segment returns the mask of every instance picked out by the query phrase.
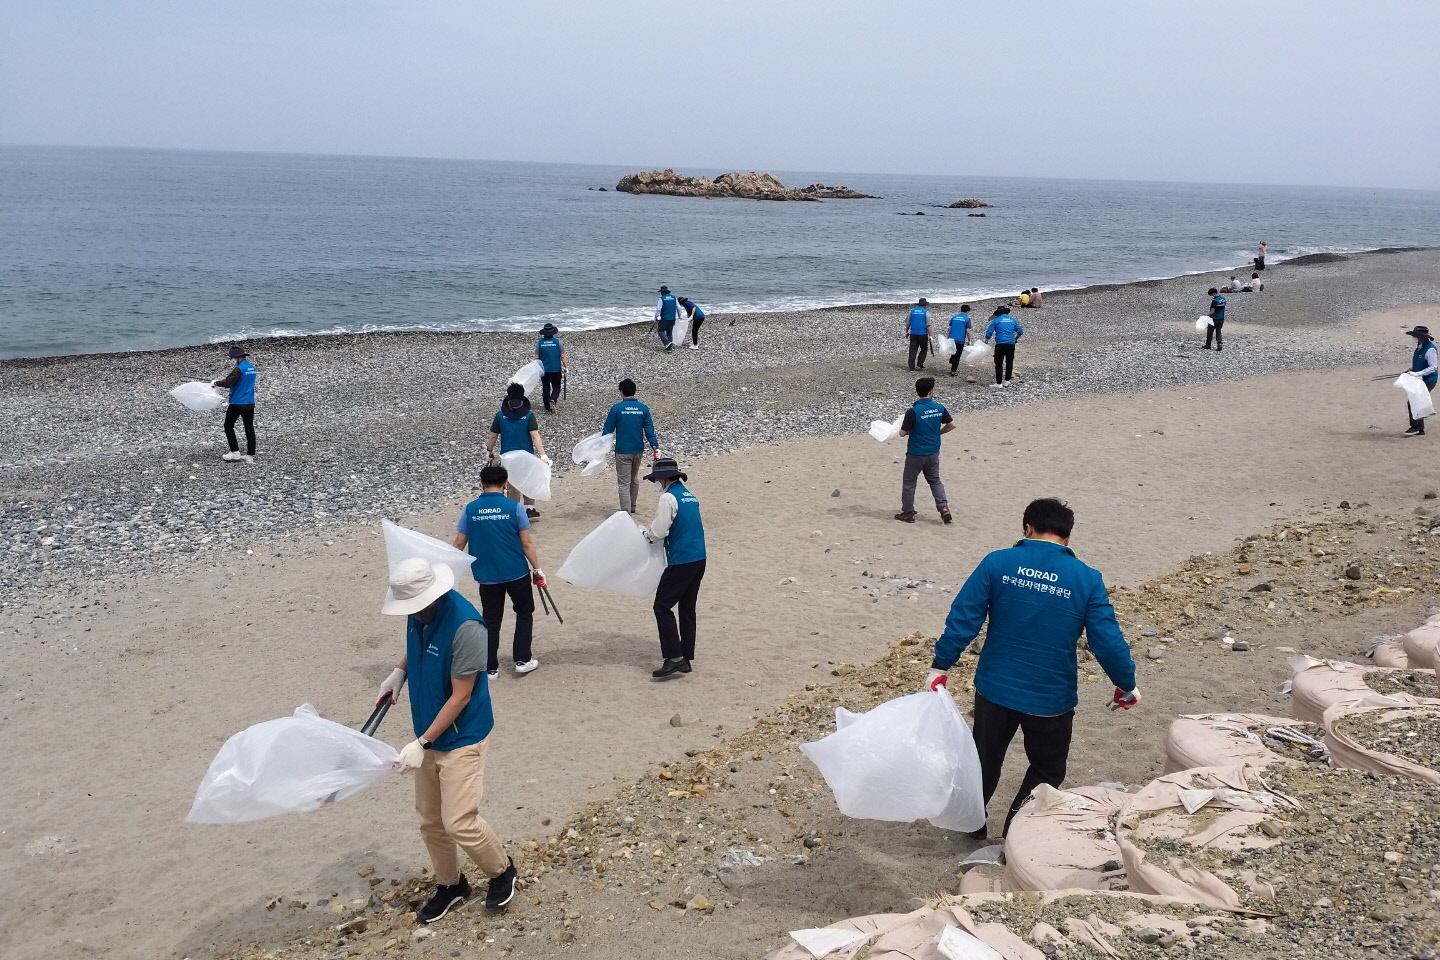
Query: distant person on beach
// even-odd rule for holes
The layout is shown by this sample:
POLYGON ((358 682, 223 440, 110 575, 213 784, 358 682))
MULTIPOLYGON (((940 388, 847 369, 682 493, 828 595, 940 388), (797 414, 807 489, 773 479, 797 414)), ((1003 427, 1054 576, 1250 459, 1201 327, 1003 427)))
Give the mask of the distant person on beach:
POLYGON ((656 303, 654 314, 659 338, 666 352, 670 352, 673 348, 673 328, 678 317, 679 305, 676 297, 672 294, 667 286, 662 285, 659 291, 660 296, 656 303))
POLYGON ((645 404, 635 399, 636 385, 629 377, 617 384, 621 399, 609 409, 602 430, 602 435, 615 434, 615 460, 618 494, 620 509, 633 515, 637 509, 642 454, 647 440, 652 450, 652 458, 659 458, 659 448, 651 413, 645 404))
MULTIPOLYGON (((971 574, 953 601, 923 689, 945 689, 949 670, 989 621, 975 674, 973 734, 980 760, 983 798, 987 806, 997 788, 1008 747, 1017 731, 1021 732, 1029 765, 1004 821, 1002 836, 1033 789, 1043 782, 1059 789, 1065 778, 1076 706, 1079 701, 1077 643, 1083 631, 1090 651, 1114 685, 1111 707, 1128 709, 1139 703, 1134 664, 1100 573, 1078 560, 1068 545, 1074 522, 1073 510, 1055 498, 1032 500, 1022 515, 1023 539, 1012 547, 989 553, 971 574)), ((985 827, 971 836, 986 837, 985 827)))
POLYGON ((992 387, 1003 387, 1012 380, 1016 345, 1024 333, 1023 328, 1010 314, 1008 306, 1002 305, 995 309, 986 331, 984 339, 988 343, 993 337, 995 341, 994 357, 995 375, 995 383, 992 387))
POLYGON ((227 461, 253 463, 256 450, 256 440, 254 428, 254 416, 257 370, 243 347, 236 345, 229 348, 228 357, 236 361, 236 365, 224 378, 212 382, 212 386, 229 389, 229 400, 224 421, 224 430, 229 449, 220 459, 227 461), (246 452, 241 455, 235 428, 237 419, 243 423, 246 439, 246 452))
POLYGON ((471 571, 478 586, 483 622, 487 632, 487 674, 492 679, 499 675, 498 652, 507 596, 516 617, 512 650, 515 673, 524 675, 537 668, 540 662, 532 656, 533 620, 535 605, 532 583, 544 589, 546 583, 538 558, 526 512, 505 494, 509 473, 503 466, 489 465, 480 471, 482 494, 463 509, 456 526, 455 547, 469 552, 472 557, 471 571))
POLYGON ((1208 313, 1211 322, 1207 327, 1207 335, 1203 348, 1209 350, 1211 346, 1213 336, 1214 348, 1217 352, 1223 349, 1223 342, 1222 331, 1225 320, 1226 308, 1226 297, 1215 288, 1209 288, 1208 295, 1212 297, 1208 313))
MULTIPOLYGON (((492 462, 496 457, 496 447, 500 455, 516 451, 524 451, 548 461, 538 427, 538 423, 522 385, 517 383, 510 383, 507 388, 507 395, 500 408, 493 418, 486 447, 488 458, 492 462)), ((535 519, 541 515, 533 508, 534 500, 512 488, 511 495, 523 500, 528 518, 535 519)))
POLYGON ((1030 291, 1030 300, 1029 307, 1037 309, 1042 307, 1042 294, 1038 287, 1032 287, 1030 291))
POLYGON ((699 349, 699 329, 705 319, 705 314, 699 306, 686 297, 678 297, 678 304, 685 312, 690 321, 689 326, 690 342, 689 349, 699 349))
MULTIPOLYGON (((1406 333, 1415 340, 1415 346, 1410 370, 1401 375, 1420 377, 1429 392, 1433 392, 1440 374, 1440 356, 1427 326, 1419 325, 1406 333)), ((1425 432, 1424 419, 1418 419, 1413 416, 1407 400, 1407 414, 1409 418, 1409 427, 1404 435, 1408 437, 1415 436, 1423 436, 1425 432)))
POLYGON ((544 408, 548 412, 553 412, 553 405, 560 400, 564 376, 568 369, 568 356, 561 341, 558 337, 558 330, 553 324, 547 323, 541 329, 540 334, 541 338, 536 345, 535 357, 542 363, 542 396, 544 408))
POLYGON ((1263 271, 1265 268, 1265 262, 1267 251, 1267 243, 1262 240, 1257 247, 1257 254, 1254 260, 1254 267, 1256 271, 1263 271))
POLYGON ((1232 275, 1227 286, 1220 287, 1220 293, 1236 293, 1241 292, 1241 283, 1236 276, 1232 275))
POLYGON ((970 331, 972 324, 969 314, 971 304, 962 304, 960 311, 952 316, 949 323, 948 337, 955 342, 955 350, 950 359, 950 374, 953 378, 957 374, 963 348, 970 343, 970 331))
POLYGON ((486 677, 481 676, 484 653, 480 613, 453 588, 455 576, 449 567, 413 557, 399 563, 391 573, 383 614, 407 617, 406 653, 379 690, 379 702, 388 697, 395 703, 408 675, 414 740, 401 749, 397 768, 415 774, 415 802, 422 838, 430 857, 437 886, 434 895, 416 912, 419 923, 433 923, 471 896, 471 887, 460 869, 457 846, 489 880, 485 903, 488 908, 503 909, 514 897, 518 871, 491 827, 479 815, 489 736, 495 726, 486 677))
POLYGON ((1264 290, 1264 285, 1263 281, 1259 276, 1258 272, 1252 272, 1252 277, 1247 281, 1245 281, 1242 287, 1242 292, 1260 292, 1264 290))
POLYGON ((907 366, 910 371, 923 370, 929 344, 927 298, 918 298, 917 305, 910 310, 905 325, 905 334, 908 338, 908 362, 907 366))
POLYGON ((895 515, 895 520, 913 524, 916 520, 915 497, 918 476, 923 473, 928 484, 937 509, 945 525, 953 522, 945 490, 940 477, 941 436, 956 428, 951 414, 933 398, 935 379, 928 376, 917 379, 915 386, 918 398, 903 416, 899 436, 908 438, 905 460, 902 472, 902 495, 901 512, 895 515))
POLYGON ((644 532, 650 543, 664 541, 667 564, 657 587, 653 609, 656 618, 663 662, 660 668, 652 672, 652 678, 662 680, 678 674, 690 674, 695 654, 697 629, 696 612, 698 594, 706 567, 706 546, 698 499, 683 485, 689 478, 672 458, 656 459, 645 480, 661 484, 662 489, 653 522, 644 532), (672 610, 678 606, 678 623, 672 610))
POLYGON ((1028 290, 1022 290, 1018 298, 1018 303, 1020 308, 1029 308, 1031 305, 1031 298, 1028 290))

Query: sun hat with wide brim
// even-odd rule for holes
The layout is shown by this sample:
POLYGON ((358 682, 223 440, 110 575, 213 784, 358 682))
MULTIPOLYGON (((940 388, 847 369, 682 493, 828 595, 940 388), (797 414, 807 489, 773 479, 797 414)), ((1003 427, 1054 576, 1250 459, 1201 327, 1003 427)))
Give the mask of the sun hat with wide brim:
POLYGON ((237 345, 235 346, 231 346, 228 351, 228 357, 234 359, 242 358, 248 356, 248 352, 242 347, 237 345))
POLYGON ((426 608, 454 587, 455 575, 451 567, 441 564, 433 564, 421 558, 410 558, 396 565, 390 574, 386 596, 381 612, 388 615, 410 615, 426 608))
POLYGON ((667 479, 678 478, 683 481, 688 480, 688 475, 681 471, 676 461, 669 458, 662 458, 654 462, 651 473, 642 478, 647 481, 654 481, 667 479))
POLYGON ((1432 336, 1426 325, 1418 325, 1405 333, 1410 336, 1430 340, 1432 336))

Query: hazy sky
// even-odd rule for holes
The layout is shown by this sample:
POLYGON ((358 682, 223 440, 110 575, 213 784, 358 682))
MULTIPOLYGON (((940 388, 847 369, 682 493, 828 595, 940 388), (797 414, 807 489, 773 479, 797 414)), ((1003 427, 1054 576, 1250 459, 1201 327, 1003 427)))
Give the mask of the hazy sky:
POLYGON ((605 163, 633 168, 746 169, 964 174, 1440 188, 1440 0, 1090 0, 932 0, 730 0, 489 2, 481 0, 0 0, 0 143, 162 147, 605 163))

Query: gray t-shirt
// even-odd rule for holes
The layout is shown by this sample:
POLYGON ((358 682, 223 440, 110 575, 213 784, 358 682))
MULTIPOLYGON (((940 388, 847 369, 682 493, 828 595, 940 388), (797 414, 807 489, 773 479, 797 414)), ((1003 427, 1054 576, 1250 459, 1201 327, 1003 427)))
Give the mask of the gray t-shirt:
POLYGON ((485 669, 487 658, 487 636, 481 624, 474 620, 466 620, 457 630, 453 640, 451 654, 452 660, 450 673, 452 677, 467 677, 478 673, 485 669))

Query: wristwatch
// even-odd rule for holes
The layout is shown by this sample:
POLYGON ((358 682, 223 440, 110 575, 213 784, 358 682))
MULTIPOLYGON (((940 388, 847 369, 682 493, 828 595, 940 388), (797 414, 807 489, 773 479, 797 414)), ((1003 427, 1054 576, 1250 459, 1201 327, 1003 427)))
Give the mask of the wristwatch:
POLYGON ((430 750, 433 742, 423 737, 418 737, 417 740, 421 745, 423 750, 430 750))

